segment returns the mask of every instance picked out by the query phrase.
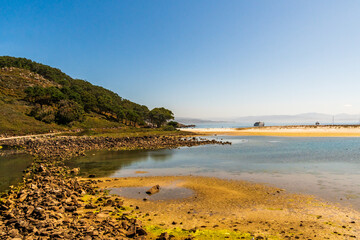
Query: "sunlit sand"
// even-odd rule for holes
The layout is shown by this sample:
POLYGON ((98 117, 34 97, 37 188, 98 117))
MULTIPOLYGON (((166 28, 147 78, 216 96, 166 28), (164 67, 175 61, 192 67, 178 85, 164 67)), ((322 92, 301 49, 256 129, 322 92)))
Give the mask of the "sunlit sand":
POLYGON ((243 181, 228 180, 206 177, 184 176, 167 176, 162 177, 137 177, 112 179, 103 177, 97 185, 100 189, 107 189, 117 187, 143 187, 148 188, 156 184, 160 184, 160 191, 170 185, 176 183, 177 187, 191 189, 195 194, 190 197, 170 200, 145 201, 137 198, 126 198, 126 202, 138 207, 139 217, 144 213, 149 213, 142 221, 170 228, 178 227, 188 229, 198 228, 215 229, 226 229, 234 231, 247 232, 266 236, 271 235, 281 239, 287 236, 297 236, 302 239, 308 239, 316 236, 320 239, 338 239, 338 237, 347 237, 355 235, 359 230, 359 213, 353 210, 336 206, 307 195, 291 194, 281 189, 260 184, 256 184, 243 181))

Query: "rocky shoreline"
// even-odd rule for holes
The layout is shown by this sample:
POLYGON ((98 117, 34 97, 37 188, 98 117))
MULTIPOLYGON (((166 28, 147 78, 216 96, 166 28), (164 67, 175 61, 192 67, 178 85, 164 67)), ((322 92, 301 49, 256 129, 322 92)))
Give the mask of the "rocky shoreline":
MULTIPOLYGON (((142 227, 141 221, 131 217, 128 211, 129 207, 123 205, 123 201, 104 192, 97 190, 95 186, 96 182, 91 180, 79 181, 76 176, 80 169, 70 169, 64 165, 64 160, 77 156, 86 154, 89 150, 122 150, 145 149, 175 148, 185 146, 194 146, 208 144, 231 144, 212 140, 200 140, 196 138, 187 138, 175 136, 161 136, 112 138, 106 137, 85 137, 52 136, 43 138, 17 139, 0 141, 0 145, 12 147, 20 147, 26 152, 34 156, 34 160, 31 166, 24 173, 23 181, 16 186, 11 188, 8 192, 1 195, 0 202, 0 239, 112 239, 147 239, 147 233, 142 227)), ((169 239, 169 235, 160 235, 158 239, 169 239)))
POLYGON ((13 139, 10 140, 0 141, 0 144, 8 147, 16 147, 24 149, 28 153, 41 158, 56 157, 62 159, 62 160, 85 154, 86 151, 95 150, 124 150, 147 149, 155 149, 174 148, 187 146, 187 147, 210 144, 232 144, 229 142, 223 142, 193 137, 165 136, 124 137, 120 138, 108 137, 92 137, 84 136, 80 137, 72 136, 51 136, 47 137, 41 137, 13 139))

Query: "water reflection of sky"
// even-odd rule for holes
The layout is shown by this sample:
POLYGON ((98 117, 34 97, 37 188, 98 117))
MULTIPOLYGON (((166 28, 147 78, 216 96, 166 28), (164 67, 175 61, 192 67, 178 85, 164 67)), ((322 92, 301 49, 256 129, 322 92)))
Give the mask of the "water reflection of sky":
POLYGON ((168 150, 121 152, 97 152, 84 158, 80 158, 73 164, 78 164, 86 174, 91 172, 101 176, 121 177, 128 176, 134 176, 136 170, 149 171, 148 175, 201 175, 235 179, 241 179, 272 184, 293 191, 314 194, 336 201, 347 202, 354 204, 360 209, 360 138, 296 138, 253 136, 217 136, 216 139, 222 139, 233 142, 233 145, 211 145, 168 150))

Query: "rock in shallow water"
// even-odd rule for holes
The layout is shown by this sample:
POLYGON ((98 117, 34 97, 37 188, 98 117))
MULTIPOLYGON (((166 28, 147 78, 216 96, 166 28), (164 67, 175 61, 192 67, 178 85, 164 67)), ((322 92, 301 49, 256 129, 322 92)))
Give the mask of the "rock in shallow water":
POLYGON ((147 191, 145 192, 149 195, 151 195, 159 192, 160 190, 160 186, 158 185, 156 185, 154 186, 147 191))

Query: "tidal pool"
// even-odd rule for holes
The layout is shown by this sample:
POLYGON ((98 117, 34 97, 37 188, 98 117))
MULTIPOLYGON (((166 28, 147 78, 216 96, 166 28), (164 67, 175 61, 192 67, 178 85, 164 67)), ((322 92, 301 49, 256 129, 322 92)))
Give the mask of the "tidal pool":
POLYGON ((2 192, 8 189, 10 185, 14 185, 16 184, 22 179, 23 171, 24 170, 30 165, 32 161, 32 157, 30 155, 24 154, 19 154, 15 153, 9 154, 6 153, 7 150, 0 150, 0 192, 2 192))
POLYGON ((151 151, 107 151, 89 152, 87 156, 74 159, 67 163, 73 167, 80 167, 84 177, 94 173, 97 177, 163 176, 170 175, 195 175, 244 180, 273 185, 293 192, 310 194, 360 210, 360 138, 315 138, 293 137, 245 136, 217 136, 212 138, 219 140, 232 141, 233 145, 207 145, 188 148, 170 149, 151 151))
POLYGON ((140 199, 146 199, 151 201, 162 200, 169 200, 182 199, 190 197, 194 195, 194 191, 190 189, 184 187, 176 186, 176 184, 172 184, 168 186, 161 186, 159 192, 154 194, 149 195, 145 192, 151 188, 151 186, 141 187, 125 187, 113 188, 109 188, 111 194, 116 194, 127 198, 140 199))

